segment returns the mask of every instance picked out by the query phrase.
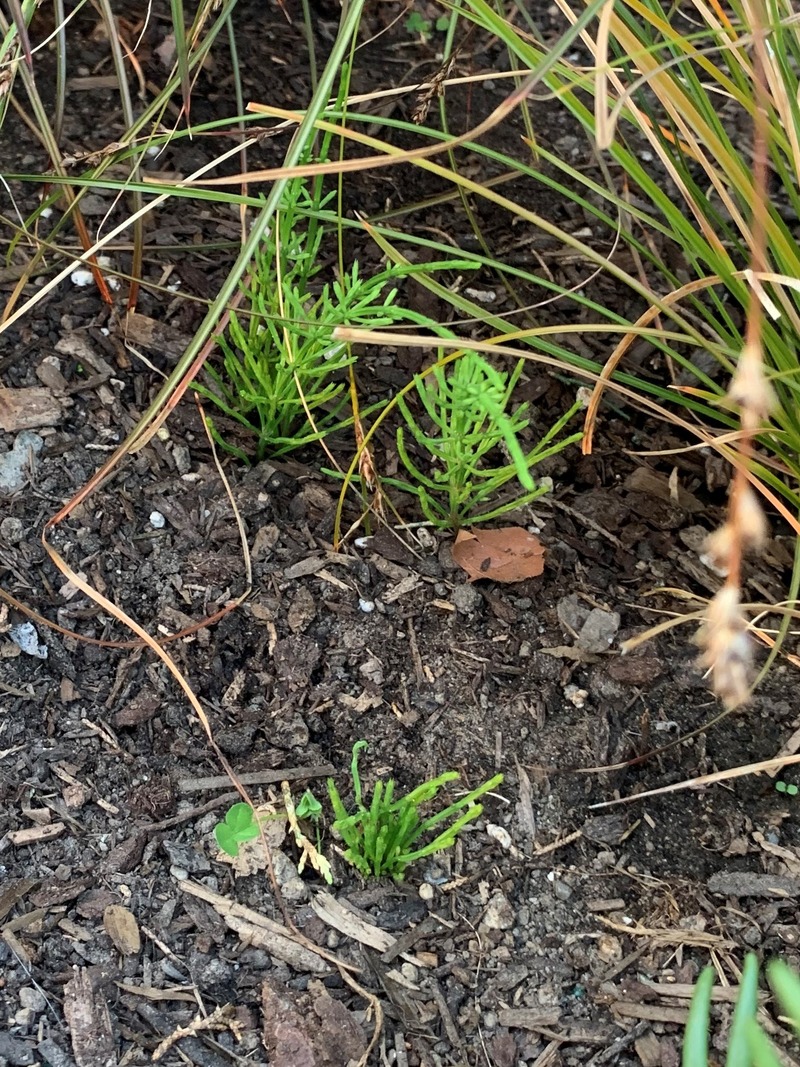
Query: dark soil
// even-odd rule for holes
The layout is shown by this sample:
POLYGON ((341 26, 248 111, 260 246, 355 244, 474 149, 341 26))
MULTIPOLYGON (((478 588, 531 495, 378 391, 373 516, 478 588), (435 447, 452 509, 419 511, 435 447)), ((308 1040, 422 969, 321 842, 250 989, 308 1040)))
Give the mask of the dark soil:
MULTIPOLYGON (((709 960, 733 986, 748 948, 798 966, 800 839, 791 803, 762 775, 594 811, 590 805, 776 755, 799 724, 793 674, 778 664, 747 709, 702 732, 719 711, 697 667, 690 627, 678 627, 621 658, 617 643, 686 606, 660 587, 708 596, 720 582, 698 557, 702 532, 718 524, 725 498, 714 460, 691 452, 652 461, 632 455, 675 445, 668 428, 606 411, 593 456, 566 453, 548 468, 556 490, 515 518, 539 532, 547 550, 545 575, 516 584, 467 583, 451 556, 451 535, 377 534, 334 551, 331 541, 337 488, 317 473, 315 453, 254 466, 225 465, 253 561, 253 592, 235 612, 166 646, 202 703, 217 744, 255 797, 281 804, 280 781, 291 780, 295 801, 307 785, 322 799, 328 772, 349 800, 351 746, 362 737, 364 788, 392 775, 402 792, 451 768, 462 776, 451 797, 502 770, 506 778, 455 848, 416 864, 403 882, 362 882, 323 827, 322 847, 335 869, 331 889, 309 870, 297 877, 294 839, 276 834, 272 859, 285 913, 264 870, 236 875, 218 853, 212 829, 236 797, 223 771, 182 691, 150 649, 112 646, 131 634, 55 569, 39 541, 43 526, 84 484, 139 418, 177 354, 157 344, 132 361, 118 322, 94 293, 64 283, 0 339, 0 385, 14 389, 44 384, 60 403, 20 489, 0 496, 0 576, 4 591, 63 629, 37 624, 30 652, 11 639, 28 619, 11 600, 0 605, 0 1065, 144 1063, 181 1026, 190 1030, 163 1052, 163 1063, 329 1065, 358 1061, 382 1018, 369 1064, 678 1065, 686 988, 709 960), (278 942, 259 940, 250 914, 230 911, 234 902, 300 932, 278 942), (631 760, 700 729, 695 737, 622 770, 584 771, 631 760), (675 500, 668 480, 674 468, 683 493, 675 500)), ((186 400, 159 435, 54 530, 50 540, 70 567, 157 637, 193 626, 245 591, 244 567, 235 519, 194 407, 186 400)), ((233 260, 237 219, 220 208, 167 208, 150 237, 140 311, 186 336, 233 260), (196 235, 216 246, 200 255, 179 251, 196 235), (154 287, 165 276, 181 282, 180 297, 154 287)), ((286 106, 307 99, 307 61, 300 27, 243 0, 238 11, 246 96, 286 106)), ((362 53, 356 89, 415 82, 437 70, 435 47, 407 36, 401 22, 362 53)), ((67 151, 92 151, 115 139, 121 127, 112 91, 72 91, 63 138, 67 151)), ((434 194, 395 171, 355 179, 348 193, 366 213, 434 194)), ((231 90, 222 50, 193 96, 193 121, 231 114, 231 90)), ((750 599, 780 600, 791 546, 780 535, 750 574, 750 599)), ((414 371, 389 354, 366 353, 360 368, 367 392, 385 393, 414 371)), ((44 168, 41 151, 12 113, 3 132, 6 169, 44 168)), ((71 26, 72 44, 91 73, 107 54, 87 11, 71 26)), ((180 141, 158 167, 186 173, 220 148, 218 143, 180 141)), ((542 376, 527 387, 548 411, 567 403, 567 387, 542 376)), ((145 70, 164 77, 153 50, 167 30, 162 10, 145 38, 145 70)), ((514 247, 507 219, 486 216, 483 231, 500 246, 514 247)), ((496 57, 476 45, 461 61, 465 72, 485 69, 496 57)), ((279 161, 286 144, 267 139, 252 166, 279 161)), ((538 191, 537 209, 563 222, 564 208, 538 191)), ((441 226, 448 209, 431 207, 411 224, 441 226)), ((544 111, 541 137, 572 137, 544 111)), ((12 186, 22 214, 36 204, 32 189, 12 186)), ((323 52, 336 17, 321 13, 318 46, 323 52)), ((35 59, 42 86, 52 77, 52 56, 35 59)), ((487 104, 466 98, 463 127, 487 104)), ((96 229, 109 204, 99 195, 89 224, 96 229)), ((495 132, 513 151, 520 131, 495 132)), ((0 451, 11 450, 16 434, 0 432, 0 451)), ((613 305, 614 292, 600 280, 598 297, 613 305)), ((398 12, 371 14, 373 27, 398 12)))

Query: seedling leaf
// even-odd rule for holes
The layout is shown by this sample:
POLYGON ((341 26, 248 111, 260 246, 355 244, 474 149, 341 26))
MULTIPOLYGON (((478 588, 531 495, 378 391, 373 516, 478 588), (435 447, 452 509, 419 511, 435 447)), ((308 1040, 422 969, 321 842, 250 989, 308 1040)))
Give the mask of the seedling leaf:
POLYGON ((233 805, 226 814, 224 821, 218 823, 214 830, 214 835, 218 845, 222 851, 234 858, 238 855, 239 845, 258 836, 259 831, 252 807, 248 803, 240 802, 233 805))

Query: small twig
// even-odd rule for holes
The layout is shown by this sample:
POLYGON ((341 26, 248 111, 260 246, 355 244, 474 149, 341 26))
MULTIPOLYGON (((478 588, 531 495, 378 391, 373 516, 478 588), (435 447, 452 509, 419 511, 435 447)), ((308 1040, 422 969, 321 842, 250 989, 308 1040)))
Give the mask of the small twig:
MULTIPOLYGON (((309 778, 325 777, 335 774, 335 769, 330 763, 312 766, 253 772, 239 775, 238 779, 244 786, 277 784, 284 780, 293 781, 309 778)), ((232 782, 226 774, 205 777, 181 779, 177 782, 177 790, 182 793, 202 792, 214 789, 227 788, 232 782)))

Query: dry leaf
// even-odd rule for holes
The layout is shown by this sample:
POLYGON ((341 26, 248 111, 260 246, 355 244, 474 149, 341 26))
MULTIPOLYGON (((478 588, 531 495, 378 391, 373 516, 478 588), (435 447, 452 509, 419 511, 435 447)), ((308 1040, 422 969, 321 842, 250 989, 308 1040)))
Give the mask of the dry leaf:
POLYGON ((506 583, 516 582, 541 575, 544 567, 544 548, 538 538, 519 526, 500 529, 480 529, 476 531, 460 530, 452 548, 453 559, 467 574, 471 582, 483 578, 506 583))
POLYGON ((134 916, 127 908, 119 905, 110 905, 105 908, 103 915, 103 922, 104 928, 117 950, 123 955, 130 955, 137 954, 141 947, 141 939, 138 925, 134 916))

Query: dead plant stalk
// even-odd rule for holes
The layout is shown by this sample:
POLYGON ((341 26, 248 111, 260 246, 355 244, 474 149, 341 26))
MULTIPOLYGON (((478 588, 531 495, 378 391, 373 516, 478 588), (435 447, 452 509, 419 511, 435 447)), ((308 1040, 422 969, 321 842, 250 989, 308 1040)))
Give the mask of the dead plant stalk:
MULTIPOLYGON (((763 308, 757 287, 750 285, 745 341, 728 393, 729 399, 738 406, 742 432, 740 450, 745 464, 734 466, 727 518, 721 527, 709 536, 706 547, 717 569, 726 574, 725 583, 709 603, 707 617, 697 636, 702 652, 700 663, 709 670, 714 690, 728 709, 737 708, 749 698, 751 690, 752 644, 741 603, 742 565, 744 553, 762 549, 767 537, 767 524, 760 502, 742 468, 754 457, 754 440, 774 405, 774 397, 764 372, 763 349, 763 308)), ((756 275, 767 270, 766 238, 768 191, 768 142, 769 134, 767 72, 768 59, 764 35, 765 13, 760 0, 749 0, 745 5, 753 32, 753 69, 755 92, 753 163, 753 209, 749 235, 751 269, 756 275)))

